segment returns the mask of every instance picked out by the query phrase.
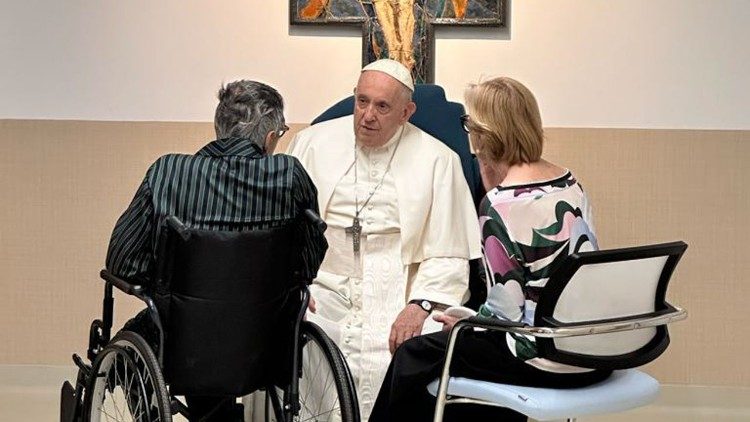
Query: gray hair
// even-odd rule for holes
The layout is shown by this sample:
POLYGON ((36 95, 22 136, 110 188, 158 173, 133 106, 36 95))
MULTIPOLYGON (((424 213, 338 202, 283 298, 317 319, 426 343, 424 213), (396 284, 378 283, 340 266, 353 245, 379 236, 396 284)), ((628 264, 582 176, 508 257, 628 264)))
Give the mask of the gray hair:
POLYGON ((269 132, 281 129, 285 123, 283 112, 283 97, 273 88, 260 82, 245 80, 239 80, 222 87, 218 93, 219 104, 216 109, 214 123, 216 134, 218 139, 237 137, 248 139, 263 148, 265 143, 265 138, 269 132))
POLYGON ((413 91, 407 87, 402 85, 401 87, 401 91, 400 95, 404 101, 408 103, 413 101, 413 91))

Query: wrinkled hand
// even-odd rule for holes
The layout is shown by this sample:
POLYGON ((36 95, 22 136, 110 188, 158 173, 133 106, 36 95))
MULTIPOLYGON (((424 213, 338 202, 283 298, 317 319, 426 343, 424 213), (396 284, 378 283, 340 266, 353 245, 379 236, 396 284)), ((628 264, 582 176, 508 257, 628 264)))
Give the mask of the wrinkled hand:
POLYGON ((391 354, 405 341, 413 337, 421 334, 423 324, 429 314, 416 304, 407 304, 405 308, 401 311, 392 325, 389 340, 389 347, 391 354))
POLYGON ((316 302, 314 298, 310 295, 308 307, 308 310, 313 313, 316 313, 316 302))
MULTIPOLYGON (((316 303, 313 297, 311 295, 309 298, 308 308, 308 312, 315 313, 316 313, 316 303)), ((306 312, 303 316, 303 320, 306 321, 307 321, 307 314, 306 312)))
POLYGON ((442 331, 450 331, 456 323, 460 318, 443 314, 444 313, 440 313, 433 316, 434 320, 443 324, 442 331))

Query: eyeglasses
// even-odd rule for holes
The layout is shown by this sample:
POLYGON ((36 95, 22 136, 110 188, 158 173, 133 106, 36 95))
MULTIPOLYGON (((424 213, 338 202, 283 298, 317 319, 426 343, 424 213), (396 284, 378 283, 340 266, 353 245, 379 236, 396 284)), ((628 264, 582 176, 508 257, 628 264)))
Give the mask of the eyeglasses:
MULTIPOLYGON (((462 125, 463 130, 468 134, 471 132, 471 127, 476 125, 471 123, 470 116, 467 113, 459 117, 462 125)), ((470 138, 469 141, 469 147, 470 153, 474 156, 479 152, 475 148, 470 138)))
POLYGON ((465 114, 459 117, 462 125, 463 130, 467 133, 470 133, 470 126, 469 128, 470 116, 467 114, 465 114))
POLYGON ((275 133, 277 137, 277 138, 281 138, 290 128, 286 125, 285 125, 281 128, 276 130, 275 133))

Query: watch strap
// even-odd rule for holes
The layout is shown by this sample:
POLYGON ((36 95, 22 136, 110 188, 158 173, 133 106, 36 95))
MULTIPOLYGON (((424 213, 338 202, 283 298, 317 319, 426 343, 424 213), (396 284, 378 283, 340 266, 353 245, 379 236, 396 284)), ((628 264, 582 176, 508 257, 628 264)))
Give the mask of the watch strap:
POLYGON ((414 299, 408 302, 410 304, 415 304, 417 305, 425 311, 429 313, 431 313, 433 309, 434 311, 434 307, 433 303, 428 300, 424 299, 414 299))

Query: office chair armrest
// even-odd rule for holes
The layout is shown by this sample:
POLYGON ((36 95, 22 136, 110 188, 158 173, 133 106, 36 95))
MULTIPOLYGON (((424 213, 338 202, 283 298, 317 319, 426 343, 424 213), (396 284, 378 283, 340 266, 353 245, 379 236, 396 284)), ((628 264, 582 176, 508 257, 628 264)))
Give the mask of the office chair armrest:
POLYGON ((667 304, 669 308, 659 311, 638 315, 596 321, 592 321, 570 324, 561 323, 555 320, 545 318, 545 322, 551 325, 551 327, 527 327, 525 334, 545 338, 560 338, 628 331, 651 327, 661 326, 687 318, 687 310, 667 304))
POLYGON ((639 315, 595 321, 567 324, 554 320, 544 320, 551 326, 529 326, 521 323, 493 318, 473 317, 457 321, 456 326, 480 328, 489 330, 502 331, 542 338, 560 338, 627 331, 663 325, 685 319, 688 311, 668 304, 668 309, 639 315))
POLYGON ((472 327, 492 330, 509 331, 515 332, 513 330, 529 328, 529 326, 523 323, 496 318, 492 318, 475 315, 471 317, 462 319, 457 322, 457 326, 459 324, 466 325, 472 327))

